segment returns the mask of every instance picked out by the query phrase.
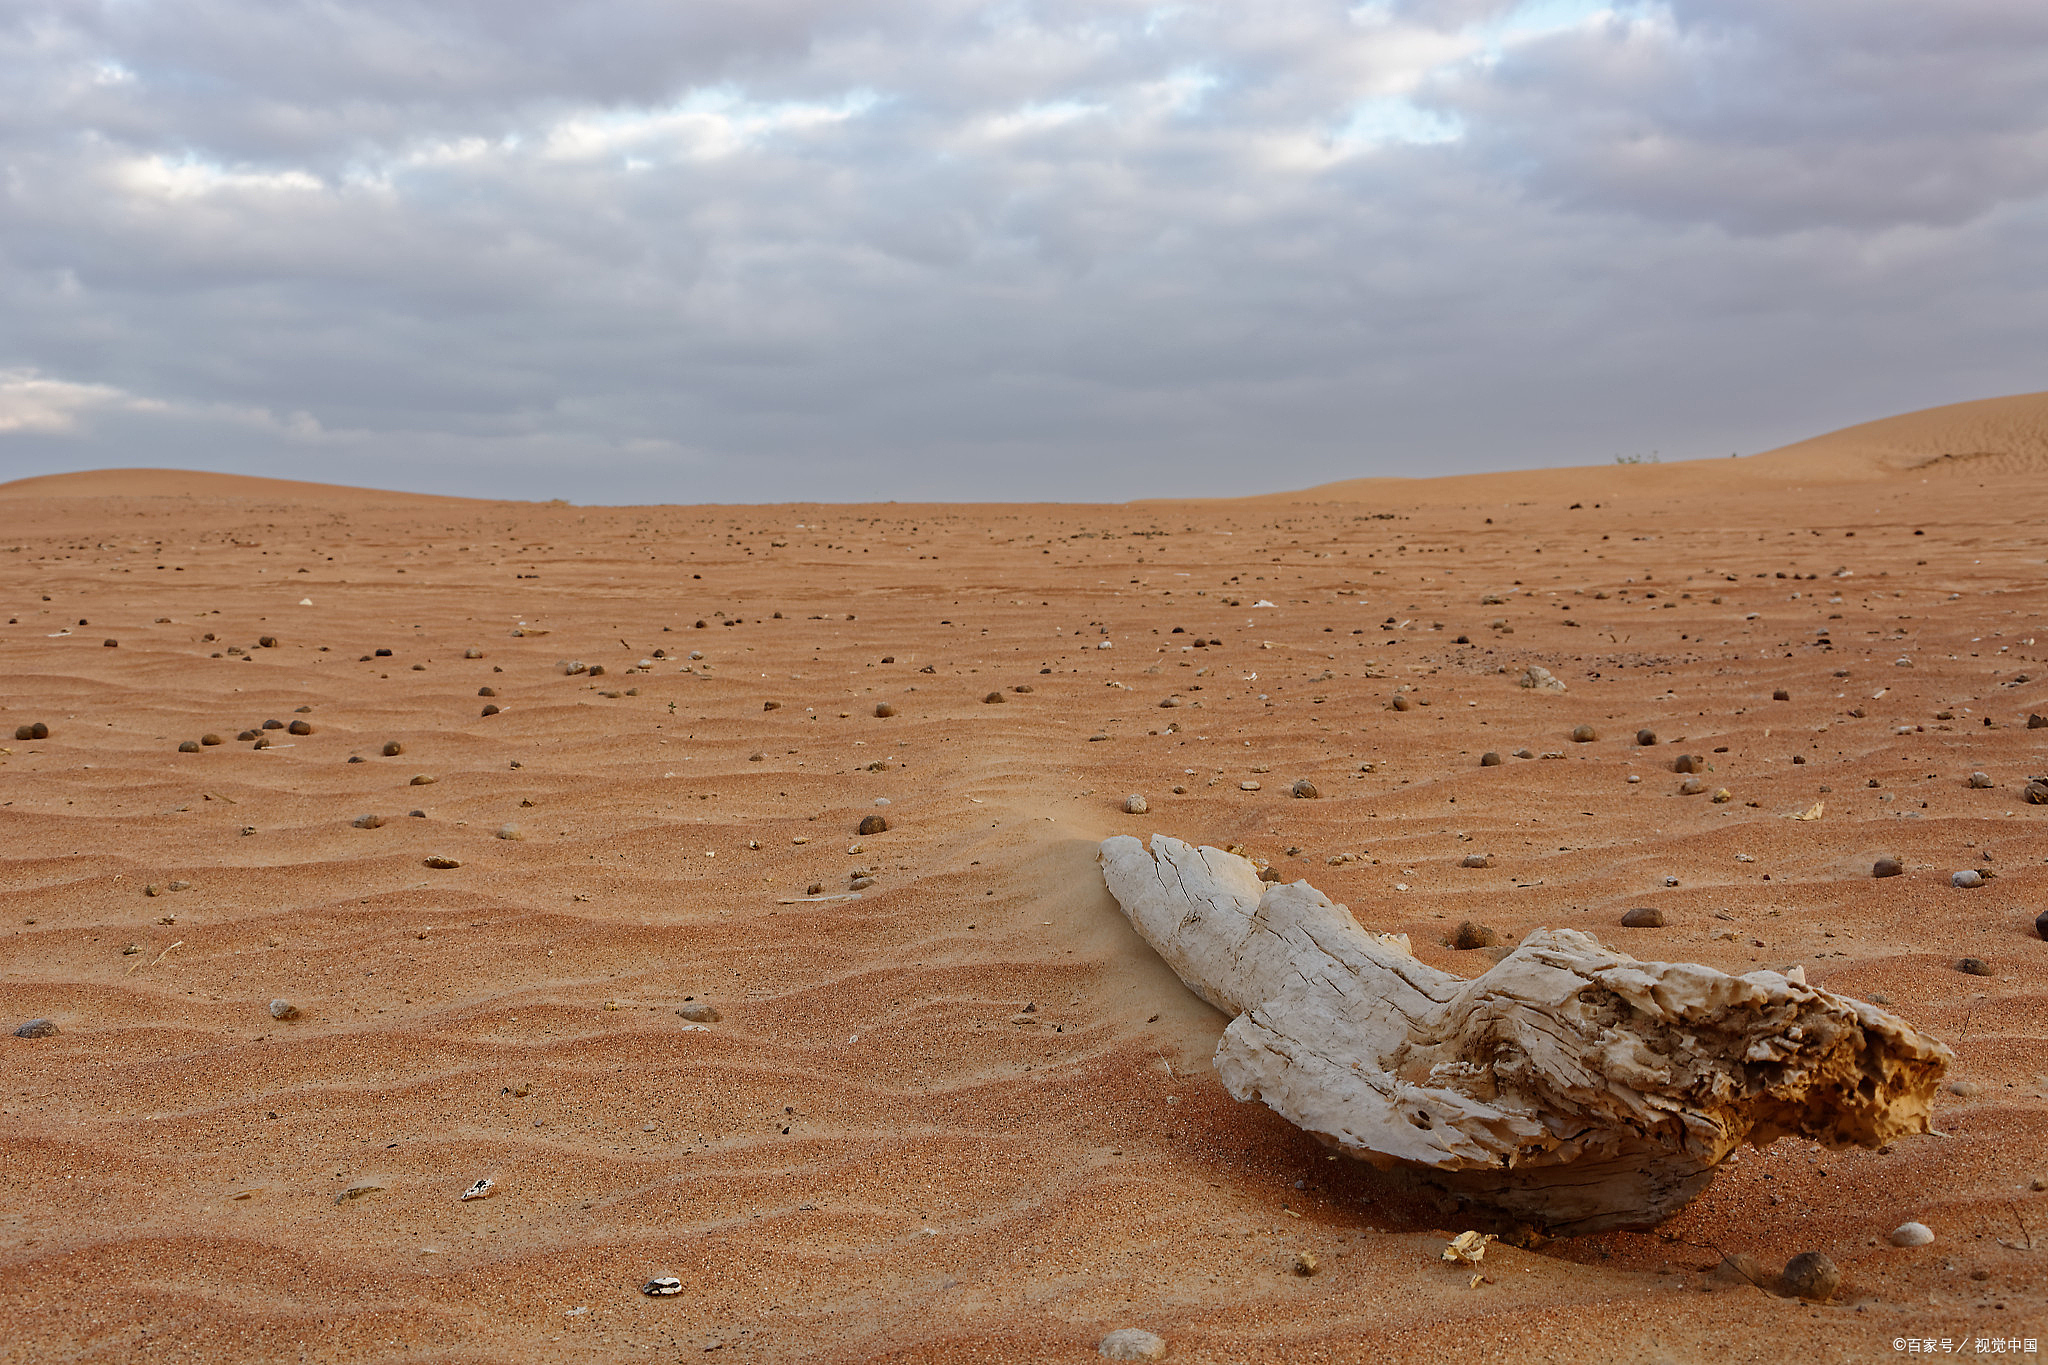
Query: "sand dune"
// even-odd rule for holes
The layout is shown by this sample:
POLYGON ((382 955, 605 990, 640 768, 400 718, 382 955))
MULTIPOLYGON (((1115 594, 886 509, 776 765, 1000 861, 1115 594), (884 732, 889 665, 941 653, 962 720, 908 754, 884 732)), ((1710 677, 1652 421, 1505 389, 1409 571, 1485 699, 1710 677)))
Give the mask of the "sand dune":
POLYGON ((56 1037, 5 1036, 0 1271, 7 1359, 578 1361, 659 1359, 1084 1361, 1111 1327, 1151 1328, 1181 1361, 1875 1359, 1898 1337, 2039 1337, 2048 1317, 2037 1239, 2047 1235, 2048 949, 2030 927, 2048 888, 2048 810, 2019 796, 2048 756, 2028 714, 2048 711, 2040 479, 1876 477, 1761 498, 1739 462, 1706 463, 1677 494, 1642 468, 1553 472, 1585 495, 1471 509, 1435 492, 1383 510, 1254 501, 1147 506, 592 508, 304 493, 198 477, 73 476, 0 491, 0 825, 1 1019, 52 1018, 56 1037), (1753 1149, 1663 1229, 1493 1249, 1480 1286, 1437 1255, 1463 1223, 1224 1094, 1207 1061, 1222 1026, 1128 930, 1093 867, 1097 839, 1151 831, 1246 848, 1457 972, 1488 963, 1446 942, 1467 917, 1513 941, 1538 926, 1585 928, 1639 956, 1782 969, 1890 1006, 1958 1050, 1935 1135, 1884 1152, 1753 1149), (1838 1303, 1806 1309, 1707 1277, 1724 1249, 1779 1262, 1816 1248, 1844 1267, 1838 1303), (1728 802, 1679 795, 1678 753, 1701 753, 1728 802), (1903 1251, 1882 1239, 1907 1217, 1936 1229, 1934 1246, 1903 1251), (1569 683, 1561 697, 1515 686, 1533 662, 1569 683), (1634 905, 1660 906, 1669 928, 1620 929, 1634 905), (639 1284, 672 1273, 685 1292, 648 1299, 639 1284), (1963 866, 1996 874, 1982 890, 1949 886, 1963 866))

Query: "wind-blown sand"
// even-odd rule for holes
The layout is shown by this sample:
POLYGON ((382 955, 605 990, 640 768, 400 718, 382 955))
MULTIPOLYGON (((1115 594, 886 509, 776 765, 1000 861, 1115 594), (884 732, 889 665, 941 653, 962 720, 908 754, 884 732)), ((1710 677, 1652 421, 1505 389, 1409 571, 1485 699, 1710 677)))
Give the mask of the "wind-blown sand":
POLYGON ((2046 1336, 2048 949, 2031 927, 2048 902, 2048 807, 2022 803, 2025 777, 2048 770, 2048 620, 2048 488, 2023 450, 1944 450, 1964 415, 1908 451, 1992 456, 1912 469, 1883 431, 1787 449, 1837 470, 1824 480, 1745 460, 1339 486, 1264 500, 1121 506, 602 508, 474 502, 144 470, 0 485, 0 891, 8 924, 0 1020, 55 1019, 54 1038, 1 1037, 1 1360, 1086 1360, 1110 1328, 1148 1327, 1183 1361, 1880 1359, 1901 1339, 2046 1336), (1882 1154, 1784 1143, 1745 1153, 1694 1206, 1658 1230, 1492 1249, 1481 1286, 1437 1256, 1457 1223, 1220 1088, 1207 1059, 1224 1021, 1185 990, 1125 925, 1093 865, 1102 836, 1154 832, 1246 848, 1468 975, 1491 961, 1443 942, 1468 917, 1514 941, 1539 925, 1586 928, 1637 956, 1783 969, 1890 1006, 1959 1053, 1937 1127, 1882 1154), (1724 1250, 1779 1263, 1816 1248, 1844 1268, 1837 1302, 1808 1307, 1706 1278, 1724 1250), (1677 795, 1679 753, 1705 754, 1728 803, 1677 795), (234 735, 271 719, 312 725, 259 751, 234 735), (1933 1247, 1896 1249, 1883 1236, 1909 1217, 1936 1229, 1933 1247), (1515 685, 1531 663, 1568 682, 1561 697, 1515 685), (1668 928, 1618 928, 1630 906, 1662 907, 1668 928), (1974 892, 1948 885, 1963 866, 1996 874, 1974 892), (672 1299, 637 1292, 664 1273, 685 1285, 672 1299))

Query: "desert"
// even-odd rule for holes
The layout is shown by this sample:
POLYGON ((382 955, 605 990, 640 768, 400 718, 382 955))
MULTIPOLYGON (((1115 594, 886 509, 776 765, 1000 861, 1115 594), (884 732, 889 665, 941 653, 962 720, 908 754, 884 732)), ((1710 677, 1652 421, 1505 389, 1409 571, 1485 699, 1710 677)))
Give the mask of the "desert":
POLYGON ((2048 393, 1914 412, 1746 458, 1350 482, 1253 498, 1146 502, 597 506, 434 497, 164 469, 61 474, 0 485, 0 906, 6 910, 0 1359, 1087 1361, 1120 1328, 1157 1334, 1171 1361, 1879 1359, 1927 1351, 2033 1353, 2048 1321, 2047 807, 2028 788, 2048 772, 2048 393), (1868 1148, 1787 1139, 1741 1149, 1694 1200, 1652 1228, 1497 1240, 1475 1267, 1443 1253, 1478 1222, 1226 1092, 1211 1061, 1225 1024, 1125 921, 1097 863, 1104 839, 1159 835, 1228 850, 1320 890, 1436 970, 1476 977, 1536 930, 1577 930, 1640 960, 1783 972, 1888 1010, 1954 1051, 1926 1131, 1868 1148), (1824 1302, 1784 1293, 1779 1271, 1812 1251, 1840 1270, 1824 1302))

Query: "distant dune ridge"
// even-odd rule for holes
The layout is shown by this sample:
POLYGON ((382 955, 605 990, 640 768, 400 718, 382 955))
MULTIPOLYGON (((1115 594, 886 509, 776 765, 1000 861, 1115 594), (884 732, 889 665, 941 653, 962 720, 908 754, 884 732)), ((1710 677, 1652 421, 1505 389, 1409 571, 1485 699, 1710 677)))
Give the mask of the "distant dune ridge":
MULTIPOLYGON (((2001 474, 2048 473, 2048 391, 1942 405, 1855 425, 1742 459, 1708 459, 1657 464, 1587 466, 1421 478, 1373 477, 1347 480, 1263 496, 1282 501, 1424 501, 1432 504, 1565 493, 1666 495, 1760 487, 1859 482, 1913 470, 1965 470, 2001 474)), ((153 497, 232 498, 322 502, 407 499, 453 502, 465 499, 211 472, 136 467, 44 475, 0 483, 0 498, 153 497)))

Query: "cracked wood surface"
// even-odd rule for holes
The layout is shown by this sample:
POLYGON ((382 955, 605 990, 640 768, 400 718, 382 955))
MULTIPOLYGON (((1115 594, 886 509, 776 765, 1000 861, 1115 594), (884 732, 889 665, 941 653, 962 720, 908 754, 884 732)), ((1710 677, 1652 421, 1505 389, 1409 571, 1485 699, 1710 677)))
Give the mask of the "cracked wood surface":
POLYGON ((1126 835, 1103 841, 1098 856, 1107 885, 1134 926, 1195 993, 1232 1017, 1214 1058, 1223 1084, 1238 1100, 1258 1099, 1326 1144, 1464 1199, 1562 1233, 1655 1224, 1705 1190, 1716 1166, 1746 1140, 1760 1146, 1782 1136, 1875 1147, 1903 1134, 1923 1132, 1951 1051, 1886 1011, 1769 970, 1734 976, 1697 964, 1640 962, 1573 930, 1538 930, 1488 972, 1469 981, 1415 959, 1405 935, 1374 934, 1309 884, 1265 885, 1248 859, 1155 834, 1150 847, 1126 835))

